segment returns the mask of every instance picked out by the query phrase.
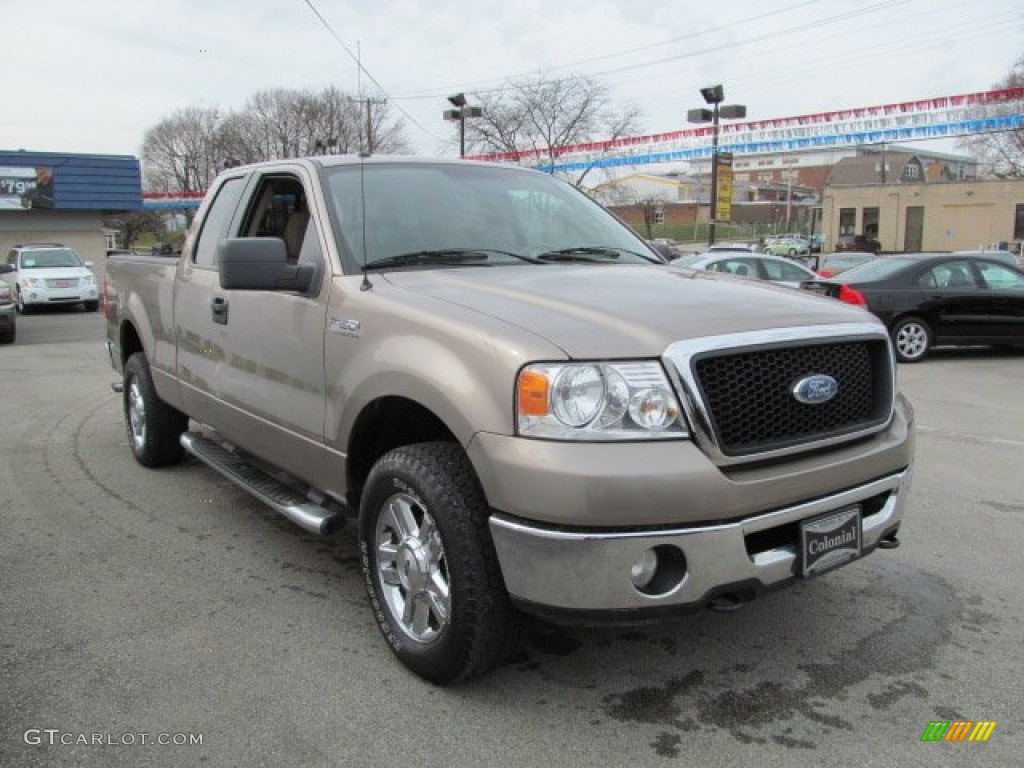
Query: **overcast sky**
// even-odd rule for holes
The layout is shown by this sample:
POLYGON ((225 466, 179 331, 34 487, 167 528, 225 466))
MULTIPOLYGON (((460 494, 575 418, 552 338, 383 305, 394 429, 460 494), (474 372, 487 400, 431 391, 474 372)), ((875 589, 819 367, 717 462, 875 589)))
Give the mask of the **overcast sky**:
POLYGON ((441 119, 448 94, 494 88, 511 79, 572 74, 590 75, 609 85, 615 103, 639 105, 645 134, 686 128, 685 110, 703 105, 698 88, 722 82, 728 102, 746 104, 750 120, 988 90, 1024 52, 1024 4, 1019 0, 619 0, 17 0, 0 0, 5 62, 0 71, 0 149, 138 155, 145 130, 179 108, 195 105, 236 109, 256 90, 280 87, 319 89, 328 85, 388 99, 418 154, 457 155, 456 129, 441 119), (373 80, 357 73, 356 53, 373 80))

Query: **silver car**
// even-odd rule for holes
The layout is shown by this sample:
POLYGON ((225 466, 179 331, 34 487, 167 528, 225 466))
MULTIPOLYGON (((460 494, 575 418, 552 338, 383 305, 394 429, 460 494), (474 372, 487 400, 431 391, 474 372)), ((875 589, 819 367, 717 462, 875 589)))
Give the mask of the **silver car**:
POLYGON ((707 252, 691 258, 678 259, 672 262, 673 266, 704 270, 763 280, 798 288, 801 282, 818 278, 814 272, 800 264, 786 258, 762 254, 734 252, 707 252))

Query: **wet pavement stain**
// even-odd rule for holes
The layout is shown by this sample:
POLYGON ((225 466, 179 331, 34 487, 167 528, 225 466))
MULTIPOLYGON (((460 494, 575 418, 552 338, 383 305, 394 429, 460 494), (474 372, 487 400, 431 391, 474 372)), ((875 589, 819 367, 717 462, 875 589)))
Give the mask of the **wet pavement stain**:
MULTIPOLYGON (((822 726, 822 734, 832 730, 855 730, 849 722, 826 711, 829 704, 849 698, 850 688, 871 678, 900 677, 882 692, 872 695, 868 702, 877 709, 885 709, 904 696, 927 697, 927 689, 905 679, 910 672, 932 669, 939 648, 951 642, 954 627, 964 629, 963 605, 951 587, 937 578, 892 562, 877 565, 878 579, 859 596, 866 602, 897 600, 904 608, 901 616, 876 628, 850 649, 837 651, 828 662, 795 665, 806 677, 804 684, 792 685, 764 680, 751 687, 720 689, 728 680, 716 681, 701 670, 669 680, 660 687, 642 687, 606 696, 603 703, 606 713, 614 720, 664 726, 681 732, 695 725, 727 731, 741 743, 767 743, 767 730, 777 744, 796 749, 815 749, 816 743, 793 735, 792 729, 781 731, 778 724, 799 717, 822 726)), ((668 743, 660 738, 652 745, 656 751, 668 743)))
POLYGON ((915 683, 907 681, 898 681, 887 686, 883 692, 875 694, 869 694, 867 698, 871 706, 876 710, 888 710, 897 701, 909 695, 919 698, 926 698, 928 694, 927 690, 915 683))
POLYGON ((680 753, 679 746, 681 742, 681 737, 677 734, 661 731, 658 735, 655 741, 650 744, 658 756, 669 757, 678 757, 680 753))
POLYGON ((634 689, 621 694, 612 694, 605 697, 605 705, 609 716, 622 722, 629 721, 650 724, 672 725, 684 730, 688 730, 688 724, 680 717, 682 713, 677 697, 696 689, 704 683, 704 672, 694 671, 681 678, 670 678, 662 687, 643 687, 634 689))

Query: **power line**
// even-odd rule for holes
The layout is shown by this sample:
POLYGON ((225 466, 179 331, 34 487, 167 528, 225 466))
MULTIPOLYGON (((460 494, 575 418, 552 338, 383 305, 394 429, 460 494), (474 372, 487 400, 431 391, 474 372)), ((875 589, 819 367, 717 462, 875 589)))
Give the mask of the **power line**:
MULTIPOLYGON (((643 51, 665 46, 706 35, 721 32, 737 26, 747 26, 752 23, 821 2, 821 0, 803 0, 802 2, 752 17, 748 17, 703 31, 694 32, 660 41, 598 56, 548 67, 549 71, 568 69, 595 62, 624 56, 643 51)), ((452 91, 455 86, 444 89, 433 89, 394 97, 403 100, 440 98, 443 94, 452 91)), ((483 93, 492 92, 499 89, 476 90, 473 86, 497 82, 493 79, 471 81, 460 86, 463 90, 472 88, 474 93, 483 93)), ((502 81, 513 80, 535 74, 531 73, 517 73, 503 76, 502 81)), ((904 2, 910 0, 898 0, 904 2)))
MULTIPOLYGON (((386 90, 361 62, 361 57, 355 55, 349 47, 335 31, 331 25, 315 6, 311 0, 302 0, 327 30, 332 37, 356 64, 359 72, 365 75, 378 89, 385 98, 393 102, 388 95, 386 90)), ((395 103, 395 108, 413 124, 425 133, 440 141, 446 141, 421 125, 408 111, 399 104, 395 103)))

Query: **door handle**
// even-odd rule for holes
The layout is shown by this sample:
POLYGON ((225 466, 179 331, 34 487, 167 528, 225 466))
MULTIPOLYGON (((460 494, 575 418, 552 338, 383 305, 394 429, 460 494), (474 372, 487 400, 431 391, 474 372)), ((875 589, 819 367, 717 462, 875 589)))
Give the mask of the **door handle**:
POLYGON ((222 297, 214 297, 211 301, 211 309, 212 319, 214 323, 226 325, 228 322, 228 302, 226 298, 222 297))

